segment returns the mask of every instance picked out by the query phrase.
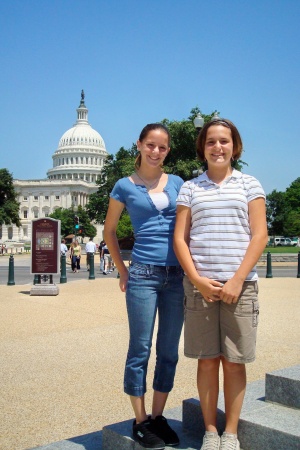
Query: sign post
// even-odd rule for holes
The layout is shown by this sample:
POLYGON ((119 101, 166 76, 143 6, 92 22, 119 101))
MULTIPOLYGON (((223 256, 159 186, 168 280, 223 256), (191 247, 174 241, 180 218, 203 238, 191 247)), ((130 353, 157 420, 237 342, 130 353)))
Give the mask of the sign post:
POLYGON ((61 221, 49 218, 44 218, 40 219, 32 220, 31 263, 31 273, 38 282, 33 285, 30 292, 30 295, 57 295, 59 291, 58 287, 53 282, 53 274, 60 274, 60 222, 61 221))

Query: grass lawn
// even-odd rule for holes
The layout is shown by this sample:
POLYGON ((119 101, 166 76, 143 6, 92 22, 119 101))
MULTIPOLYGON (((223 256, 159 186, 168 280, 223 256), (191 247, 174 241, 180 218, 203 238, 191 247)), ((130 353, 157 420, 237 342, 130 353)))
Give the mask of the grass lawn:
POLYGON ((271 246, 273 247, 266 247, 263 253, 268 253, 266 252, 275 253, 296 253, 300 252, 300 248, 298 247, 280 246, 275 247, 271 246))

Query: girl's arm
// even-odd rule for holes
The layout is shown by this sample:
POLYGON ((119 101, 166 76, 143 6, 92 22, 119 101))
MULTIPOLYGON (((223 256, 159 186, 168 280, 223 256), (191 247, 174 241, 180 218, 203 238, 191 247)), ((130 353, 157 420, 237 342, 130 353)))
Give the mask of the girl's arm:
POLYGON ((125 292, 127 284, 128 278, 128 271, 125 265, 121 256, 118 242, 116 232, 117 227, 120 217, 125 205, 123 203, 116 200, 110 197, 109 205, 105 221, 104 230, 104 239, 109 249, 112 258, 117 268, 120 275, 119 285, 122 292, 125 292))
POLYGON ((223 287, 220 297, 225 303, 236 303, 241 292, 243 284, 247 276, 256 264, 260 257, 267 243, 268 239, 265 202, 264 198, 258 198, 251 201, 248 206, 249 210, 249 224, 252 237, 242 262, 240 266, 234 275, 223 287))
POLYGON ((177 208, 176 221, 174 235, 174 250, 179 261, 186 275, 194 286, 201 292, 205 300, 212 301, 220 300, 219 295, 222 285, 218 282, 199 275, 196 269, 189 250, 190 231, 191 223, 191 211, 189 207, 178 205, 177 208))

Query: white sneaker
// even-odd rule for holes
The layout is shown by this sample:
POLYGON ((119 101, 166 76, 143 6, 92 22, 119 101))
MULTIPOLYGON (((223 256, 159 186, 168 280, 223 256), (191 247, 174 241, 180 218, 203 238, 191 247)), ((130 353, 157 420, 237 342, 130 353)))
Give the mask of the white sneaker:
POLYGON ((217 432, 214 432, 206 431, 204 436, 202 446, 200 450, 219 450, 220 446, 220 438, 217 432))
POLYGON ((222 436, 221 437, 221 441, 220 450, 240 450, 240 444, 236 434, 232 434, 230 433, 224 432, 222 436))

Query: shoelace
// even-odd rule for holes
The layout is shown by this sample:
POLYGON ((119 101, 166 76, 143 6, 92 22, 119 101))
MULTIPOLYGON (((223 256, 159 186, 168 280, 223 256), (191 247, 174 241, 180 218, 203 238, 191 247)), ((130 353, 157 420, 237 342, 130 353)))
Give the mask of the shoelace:
POLYGON ((236 445, 237 443, 235 438, 231 438, 223 435, 221 439, 221 443, 220 450, 236 450, 236 445))
POLYGON ((205 435, 204 440, 204 446, 200 449, 203 450, 210 450, 214 449, 218 450, 219 448, 219 440, 217 435, 205 435))
POLYGON ((153 434, 154 433, 150 430, 149 429, 147 425, 150 425, 148 424, 144 424, 140 426, 138 431, 137 434, 141 433, 147 438, 149 442, 158 440, 157 439, 157 436, 153 434))

